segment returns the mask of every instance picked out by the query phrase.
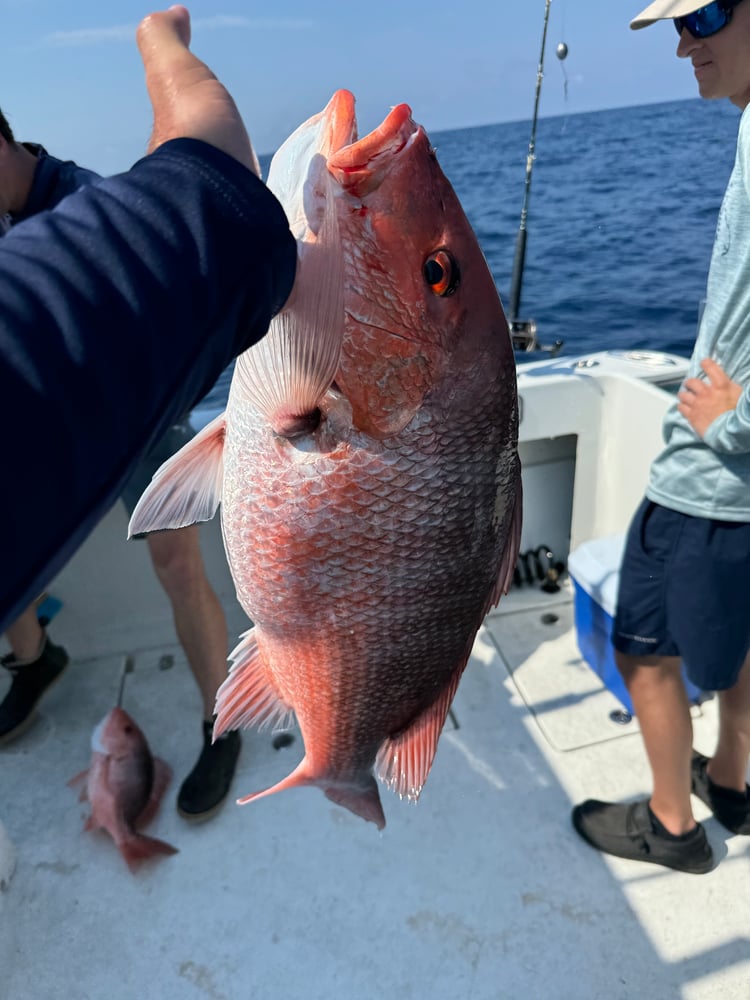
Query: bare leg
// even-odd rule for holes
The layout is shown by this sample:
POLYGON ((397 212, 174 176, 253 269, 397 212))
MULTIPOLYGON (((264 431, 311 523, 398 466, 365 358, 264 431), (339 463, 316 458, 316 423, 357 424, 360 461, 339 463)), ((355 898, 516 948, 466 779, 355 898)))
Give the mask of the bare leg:
POLYGON ((212 719, 216 691, 227 675, 227 627, 223 609, 206 575, 200 548, 199 527, 195 525, 185 528, 151 534, 147 539, 155 572, 171 602, 177 634, 201 693, 205 719, 212 719))
POLYGON ((708 775, 715 784, 741 792, 745 792, 748 762, 750 758, 750 653, 745 661, 737 681, 732 688, 719 693, 720 721, 718 742, 715 753, 707 768, 708 775))
POLYGON ((177 811, 187 820, 202 820, 211 816, 226 798, 232 781, 241 745, 239 734, 234 732, 224 734, 213 744, 211 740, 213 715, 216 691, 227 675, 227 627, 222 607, 206 575, 200 549, 198 525, 185 528, 148 535, 151 556, 158 577, 171 601, 177 633, 201 693, 203 704, 202 750, 196 763, 181 785, 177 798, 177 811))
POLYGON ((44 638, 44 631, 38 621, 35 606, 31 604, 7 629, 6 635, 16 661, 31 661, 36 660, 41 652, 44 638))
POLYGON ((650 802, 652 810, 667 830, 676 835, 687 833, 696 826, 691 807, 691 780, 692 724, 687 696, 681 675, 681 660, 676 657, 650 657, 638 658, 616 652, 616 662, 628 688, 640 726, 653 777, 653 792, 650 802))

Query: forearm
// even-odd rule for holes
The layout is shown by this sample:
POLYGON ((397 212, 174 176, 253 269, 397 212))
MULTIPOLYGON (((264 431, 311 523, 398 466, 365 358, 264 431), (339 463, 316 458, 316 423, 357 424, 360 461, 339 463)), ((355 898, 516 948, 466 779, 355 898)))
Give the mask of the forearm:
POLYGON ((736 454, 750 452, 750 388, 745 388, 736 404, 735 408, 722 414, 709 425, 704 435, 704 439, 707 445, 719 453, 736 454))

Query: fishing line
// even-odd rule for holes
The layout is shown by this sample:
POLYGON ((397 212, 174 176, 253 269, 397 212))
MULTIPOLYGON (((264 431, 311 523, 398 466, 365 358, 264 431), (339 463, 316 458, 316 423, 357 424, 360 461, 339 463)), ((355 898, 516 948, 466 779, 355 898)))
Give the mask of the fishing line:
MULTIPOLYGON (((560 62, 564 80, 564 99, 567 104, 568 97, 568 78, 565 67, 564 62, 568 54, 568 46, 564 41, 560 41, 556 49, 556 53, 557 57, 560 62)), ((565 28, 566 5, 565 0, 563 0, 561 7, 561 17, 560 33, 563 39, 566 33, 565 28)))
POLYGON ((568 54, 568 48, 565 42, 561 42, 557 45, 556 54, 560 62, 564 79, 564 100, 567 105, 568 99, 568 78, 565 67, 564 61, 568 54))
MULTIPOLYGON (((568 47, 565 41, 560 41, 556 48, 556 55, 560 64, 563 76, 564 83, 563 87, 564 95, 564 103, 567 107, 568 101, 568 85, 569 83, 565 65, 565 60, 568 54, 568 47)), ((563 38, 565 37, 565 17, 566 5, 563 1, 561 9, 561 28, 560 33, 563 38)), ((561 132, 564 133, 567 126, 567 114, 562 125, 561 132)))

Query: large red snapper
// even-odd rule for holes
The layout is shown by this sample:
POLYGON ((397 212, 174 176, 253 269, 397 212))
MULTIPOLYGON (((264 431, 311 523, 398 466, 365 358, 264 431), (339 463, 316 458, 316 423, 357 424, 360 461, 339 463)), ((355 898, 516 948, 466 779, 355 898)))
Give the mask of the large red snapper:
POLYGON ((89 769, 71 779, 71 785, 86 781, 80 799, 88 799, 91 805, 91 813, 85 825, 86 830, 104 829, 110 834, 130 869, 134 871, 140 862, 152 857, 177 853, 177 849, 165 842, 138 832, 155 817, 172 772, 168 765, 152 755, 145 736, 129 714, 119 707, 114 707, 94 730, 92 737, 92 755, 89 769))
POLYGON ((160 470, 133 515, 131 532, 178 526, 212 516, 220 500, 225 544, 240 603, 255 623, 232 655, 232 669, 217 698, 217 733, 243 724, 278 723, 293 710, 305 743, 305 757, 287 779, 242 801, 299 785, 319 785, 329 798, 382 827, 385 821, 374 773, 402 796, 417 798, 429 773, 442 727, 483 617, 510 584, 518 550, 521 516, 515 366, 508 329, 497 291, 474 234, 422 128, 414 123, 407 105, 395 107, 380 127, 357 142, 353 96, 339 90, 323 112, 302 125, 275 155, 269 176, 298 240, 300 263, 292 298, 265 338, 238 359, 226 411, 160 470))

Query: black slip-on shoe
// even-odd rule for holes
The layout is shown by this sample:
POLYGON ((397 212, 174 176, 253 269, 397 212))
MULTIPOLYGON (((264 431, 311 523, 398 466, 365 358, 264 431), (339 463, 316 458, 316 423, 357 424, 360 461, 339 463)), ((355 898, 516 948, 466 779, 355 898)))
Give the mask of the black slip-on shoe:
POLYGON ((59 678, 69 663, 69 656, 64 648, 56 645, 46 638, 42 651, 35 661, 17 661, 12 653, 4 656, 0 663, 11 675, 12 683, 0 706, 0 744, 5 744, 18 737, 29 727, 34 718, 34 709, 44 694, 59 678))
POLYGON ((750 835, 750 789, 747 785, 744 793, 715 784, 707 772, 708 758, 694 750, 691 762, 691 780, 692 792, 711 809, 714 816, 726 829, 735 834, 750 835))
POLYGON ((234 774, 241 747, 240 734, 236 731, 231 731, 222 735, 216 742, 212 743, 213 722, 203 721, 203 748, 196 764, 181 786, 177 799, 177 809, 180 815, 187 820, 200 821, 210 818, 218 809, 227 797, 234 774))
POLYGON ((572 815, 573 825, 582 838, 592 846, 605 853, 623 858, 653 863, 679 871, 697 874, 708 873, 714 866, 713 853, 702 826, 698 823, 695 829, 679 837, 669 837, 657 832, 652 821, 648 799, 632 803, 610 803, 594 800, 588 800, 574 808, 572 815))

